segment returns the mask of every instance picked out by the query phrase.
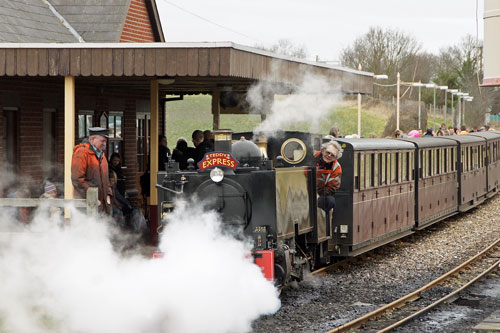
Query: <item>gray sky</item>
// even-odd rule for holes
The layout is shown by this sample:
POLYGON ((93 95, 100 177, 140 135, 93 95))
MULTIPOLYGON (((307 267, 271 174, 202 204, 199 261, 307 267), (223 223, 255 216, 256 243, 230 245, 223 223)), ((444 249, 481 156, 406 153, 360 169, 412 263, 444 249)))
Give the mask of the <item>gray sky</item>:
POLYGON ((379 26, 385 28, 398 29, 415 37, 426 51, 436 53, 443 47, 456 44, 467 34, 483 38, 483 0, 421 0, 417 1, 397 0, 248 0, 157 0, 158 7, 166 40, 172 42, 229 41, 249 46, 260 44, 270 46, 282 38, 289 39, 295 45, 305 45, 311 59, 318 55, 321 60, 337 60, 341 50, 352 43, 358 37, 366 33, 371 26, 379 26), (477 25, 476 22, 476 5, 477 7, 477 25))

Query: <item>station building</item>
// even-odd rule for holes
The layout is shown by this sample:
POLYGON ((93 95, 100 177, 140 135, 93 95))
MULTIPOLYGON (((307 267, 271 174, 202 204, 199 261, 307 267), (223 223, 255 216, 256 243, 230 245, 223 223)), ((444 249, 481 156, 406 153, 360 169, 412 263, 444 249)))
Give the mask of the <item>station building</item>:
MULTIPOLYGON (((169 111, 167 95, 183 96, 193 94, 210 94, 212 98, 213 129, 218 129, 220 113, 249 111, 226 108, 221 103, 221 96, 228 92, 244 95, 253 84, 262 80, 283 86, 282 94, 289 92, 305 71, 323 77, 345 93, 369 94, 372 90, 373 74, 351 69, 282 56, 265 51, 228 42, 200 43, 167 43, 165 39, 155 0, 113 0, 98 2, 91 0, 23 0, 3 0, 0 9, 0 167, 3 171, 0 181, 0 197, 6 197, 10 188, 22 184, 30 187, 34 194, 46 178, 58 180, 66 198, 73 198, 70 169, 73 147, 86 136, 88 127, 99 126, 110 129, 107 157, 113 152, 121 153, 127 187, 131 200, 137 198, 138 178, 151 166, 151 184, 156 183, 158 141, 149 139, 165 133, 165 113, 169 111)), ((156 191, 151 191, 149 203, 152 213, 156 209, 156 191)), ((151 213, 151 227, 157 226, 156 214, 151 213)))

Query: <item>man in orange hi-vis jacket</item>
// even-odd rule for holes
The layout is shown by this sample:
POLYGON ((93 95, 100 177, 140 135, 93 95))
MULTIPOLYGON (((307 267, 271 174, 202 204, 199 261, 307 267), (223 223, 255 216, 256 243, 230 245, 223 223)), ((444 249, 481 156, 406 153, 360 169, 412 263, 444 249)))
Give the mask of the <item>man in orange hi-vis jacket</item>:
POLYGON ((329 221, 330 215, 330 210, 335 209, 335 198, 333 196, 340 187, 341 182, 342 168, 337 160, 342 156, 343 150, 338 142, 334 141, 330 141, 322 144, 320 151, 315 152, 314 157, 315 165, 317 168, 317 191, 319 196, 318 199, 318 206, 326 212, 327 217, 327 221, 329 221))
POLYGON ((112 194, 109 182, 108 169, 108 163, 104 152, 107 140, 108 130, 100 127, 89 128, 89 137, 88 142, 84 142, 74 147, 71 169, 71 177, 75 192, 75 198, 86 198, 86 194, 89 187, 98 187, 98 210, 105 213, 110 213, 110 197, 112 194))

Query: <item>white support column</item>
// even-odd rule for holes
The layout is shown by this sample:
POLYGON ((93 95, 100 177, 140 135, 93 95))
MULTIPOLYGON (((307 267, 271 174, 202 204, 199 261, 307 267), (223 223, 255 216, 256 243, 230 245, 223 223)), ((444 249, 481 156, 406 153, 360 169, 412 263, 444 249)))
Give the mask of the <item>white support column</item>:
MULTIPOLYGON (((71 166, 73 150, 75 143, 75 81, 74 77, 69 75, 65 77, 64 90, 64 199, 72 199, 74 190, 71 179, 71 166)), ((65 218, 70 218, 70 213, 69 209, 65 209, 65 218)))

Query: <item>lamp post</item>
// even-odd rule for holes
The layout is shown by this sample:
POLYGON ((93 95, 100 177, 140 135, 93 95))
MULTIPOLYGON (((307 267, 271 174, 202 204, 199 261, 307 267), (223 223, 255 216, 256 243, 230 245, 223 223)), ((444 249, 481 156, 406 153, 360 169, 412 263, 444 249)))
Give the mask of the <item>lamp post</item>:
POLYGON ((433 114, 434 112, 433 119, 434 117, 433 124, 433 130, 435 129, 434 127, 435 119, 436 109, 435 111, 436 105, 436 91, 437 85, 433 83, 431 83, 424 85, 428 88, 433 88, 434 92, 433 97, 433 114))
POLYGON ((439 86, 440 91, 441 90, 444 90, 445 94, 445 98, 444 111, 444 122, 446 125, 446 121, 447 105, 447 96, 448 86, 439 86))
POLYGON ((472 101, 473 97, 466 94, 465 96, 464 94, 463 100, 462 121, 462 122, 465 126, 465 109, 466 101, 468 102, 472 101))
POLYGON ((462 119, 462 103, 461 98, 463 99, 464 96, 468 94, 462 92, 458 92, 456 95, 458 96, 458 112, 459 110, 458 117, 458 126, 456 126, 460 129, 463 124, 462 119))
POLYGON ((400 74, 398 71, 397 76, 397 99, 396 103, 397 103, 396 109, 397 107, 396 124, 396 130, 397 130, 401 129, 399 127, 400 109, 400 100, 399 102, 400 96, 400 74))
MULTIPOLYGON (((360 138, 361 136, 361 95, 362 94, 358 93, 358 129, 357 133, 360 138)), ((376 79, 388 79, 388 76, 384 74, 379 74, 381 75, 373 75, 373 78, 376 79)), ((361 64, 360 65, 359 63, 358 68, 361 72, 361 64)))
POLYGON ((452 99, 451 102, 452 120, 452 126, 454 126, 456 122, 455 119, 455 112, 453 104, 453 97, 457 92, 458 94, 458 89, 450 89, 448 90, 451 94, 452 99))
POLYGON ((420 82, 416 83, 412 83, 412 86, 417 87, 418 87, 418 129, 421 129, 421 87, 425 86, 425 84, 423 84, 420 82))

